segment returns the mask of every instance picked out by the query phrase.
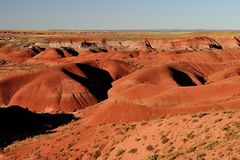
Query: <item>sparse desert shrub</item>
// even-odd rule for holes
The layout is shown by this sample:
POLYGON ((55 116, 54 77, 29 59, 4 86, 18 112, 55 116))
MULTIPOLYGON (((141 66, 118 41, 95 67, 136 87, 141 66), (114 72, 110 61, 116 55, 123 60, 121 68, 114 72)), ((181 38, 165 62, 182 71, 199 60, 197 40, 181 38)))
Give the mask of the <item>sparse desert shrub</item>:
POLYGON ((140 138, 135 138, 135 141, 140 141, 142 139, 140 138))
POLYGON ((147 136, 145 135, 143 135, 143 139, 146 140, 147 140, 147 136))
POLYGON ((108 158, 110 155, 110 153, 105 153, 104 158, 104 159, 108 159, 108 158))
POLYGON ((75 144, 71 143, 67 145, 67 149, 73 148, 71 147, 75 144))
POLYGON ((155 154, 151 156, 150 155, 149 160, 158 160, 159 157, 160 156, 155 154))
POLYGON ((185 143, 189 140, 185 138, 183 139, 182 139, 184 143, 185 143))
POLYGON ((218 155, 221 159, 222 158, 224 157, 224 154, 221 152, 219 152, 218 155))
POLYGON ((169 153, 173 152, 175 148, 173 147, 172 147, 168 150, 168 154, 169 153))
POLYGON ((158 126, 159 127, 163 124, 159 123, 158 126))
POLYGON ((180 152, 170 152, 168 155, 168 159, 170 160, 174 160, 179 156, 183 154, 180 152))
POLYGON ((214 141, 212 142, 206 146, 206 149, 211 150, 219 144, 219 142, 218 141, 214 141))
POLYGON ((132 124, 130 128, 130 129, 134 130, 136 128, 136 124, 132 124))
POLYGON ((201 112, 198 114, 199 119, 200 118, 201 118, 207 115, 207 113, 201 112))
POLYGON ((231 160, 239 160, 239 158, 234 156, 234 157, 231 158, 231 160))
POLYGON ((99 146, 99 144, 92 144, 92 148, 98 148, 99 146))
POLYGON ((217 119, 213 122, 215 123, 220 122, 224 119, 220 118, 218 119, 217 119))
POLYGON ((193 132, 192 132, 188 134, 187 137, 189 139, 193 139, 195 136, 193 132))
POLYGON ((228 147, 226 150, 230 152, 234 151, 233 150, 233 148, 232 147, 228 147))
POLYGON ((201 160, 205 158, 204 157, 207 155, 204 153, 200 154, 198 154, 196 158, 197 160, 201 160))
POLYGON ((117 157, 120 156, 125 153, 125 149, 121 149, 117 151, 116 155, 117 157))
POLYGON ((212 82, 205 82, 204 85, 208 85, 212 82))
POLYGON ((169 140, 166 135, 165 135, 161 137, 161 142, 164 144, 166 144, 169 140))
POLYGON ((210 139, 211 137, 212 136, 209 135, 205 136, 205 139, 210 139))
POLYGON ((204 130, 204 132, 209 132, 210 128, 206 127, 204 130))
POLYGON ((110 153, 116 148, 114 147, 113 147, 109 149, 109 153, 110 153))
POLYGON ((197 119, 193 119, 192 122, 194 123, 199 121, 197 119))
POLYGON ((185 119, 182 119, 183 122, 185 122, 189 119, 183 118, 185 119))
POLYGON ((114 123, 113 122, 112 127, 115 127, 117 125, 114 123))
POLYGON ((192 114, 191 117, 194 118, 198 116, 196 114, 192 114))
POLYGON ((96 151, 94 154, 92 159, 95 160, 100 156, 101 156, 101 152, 100 151, 96 151))
POLYGON ((154 152, 154 154, 158 154, 160 151, 160 149, 156 149, 154 152))
POLYGON ((190 153, 195 151, 197 148, 196 146, 193 146, 189 147, 186 151, 186 153, 190 153))
POLYGON ((106 123, 100 123, 99 126, 107 125, 106 124, 106 123))
POLYGON ((149 123, 150 122, 144 121, 141 123, 141 126, 143 126, 149 123))
POLYGON ((235 122, 235 126, 239 129, 240 129, 240 121, 236 121, 238 122, 235 122))
POLYGON ((123 131, 128 132, 130 128, 128 127, 127 127, 123 129, 125 130, 123 131))
POLYGON ((134 148, 130 150, 129 149, 128 153, 135 153, 139 150, 136 148, 134 148))
POLYGON ((145 148, 149 151, 151 151, 155 148, 151 145, 149 145, 145 148))
POLYGON ((239 138, 238 132, 237 132, 233 130, 229 130, 225 133, 225 137, 227 140, 231 140, 239 138))
POLYGON ((77 134, 75 135, 78 135, 82 133, 79 131, 75 133, 77 134))
POLYGON ((226 110, 222 112, 225 114, 230 114, 234 113, 234 111, 226 110))

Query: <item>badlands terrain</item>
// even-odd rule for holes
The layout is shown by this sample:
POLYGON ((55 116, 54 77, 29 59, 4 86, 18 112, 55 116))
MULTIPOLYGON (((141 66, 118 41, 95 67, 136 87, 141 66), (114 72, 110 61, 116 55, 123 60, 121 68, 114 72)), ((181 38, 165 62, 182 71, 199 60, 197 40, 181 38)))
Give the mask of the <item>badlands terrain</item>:
POLYGON ((108 32, 26 31, 0 31, 0 160, 33 160, 37 159, 50 160, 106 160, 121 159, 125 160, 192 159, 240 159, 240 33, 236 32, 108 32))

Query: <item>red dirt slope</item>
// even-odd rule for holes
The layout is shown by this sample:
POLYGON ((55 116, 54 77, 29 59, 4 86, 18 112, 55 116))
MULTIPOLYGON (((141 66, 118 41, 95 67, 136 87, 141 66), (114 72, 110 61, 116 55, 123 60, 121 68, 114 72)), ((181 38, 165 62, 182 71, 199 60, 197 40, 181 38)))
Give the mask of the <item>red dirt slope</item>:
POLYGON ((11 60, 0 64, 0 105, 18 105, 36 112, 59 112, 72 113, 80 119, 53 130, 49 129, 45 135, 36 136, 8 146, 0 152, 0 159, 82 159, 86 160, 99 159, 166 159, 235 159, 240 153, 239 147, 240 127, 239 117, 240 89, 240 42, 238 36, 225 37, 206 37, 202 36, 182 39, 166 40, 150 39, 126 40, 126 41, 94 39, 81 39, 59 38, 32 45, 41 47, 46 46, 45 50, 36 54, 30 50, 29 55, 22 52, 20 58, 12 53, 11 55, 0 53, 2 61, 11 60), (24 74, 18 73, 19 69, 24 69, 24 74), (25 63, 20 65, 16 60, 20 60, 25 63), (8 73, 17 74, 9 77, 8 73))
POLYGON ((121 78, 123 76, 134 70, 125 66, 130 66, 124 63, 112 60, 105 60, 101 61, 94 61, 86 63, 71 64, 60 66, 53 67, 42 71, 24 74, 17 76, 11 77, 0 81, 0 105, 6 105, 11 104, 23 106, 27 108, 32 111, 43 112, 51 112, 62 111, 66 112, 84 108, 84 107, 92 105, 98 102, 107 98, 107 92, 110 87, 111 89, 111 82, 115 79, 121 78), (105 64, 105 67, 100 65, 105 64))

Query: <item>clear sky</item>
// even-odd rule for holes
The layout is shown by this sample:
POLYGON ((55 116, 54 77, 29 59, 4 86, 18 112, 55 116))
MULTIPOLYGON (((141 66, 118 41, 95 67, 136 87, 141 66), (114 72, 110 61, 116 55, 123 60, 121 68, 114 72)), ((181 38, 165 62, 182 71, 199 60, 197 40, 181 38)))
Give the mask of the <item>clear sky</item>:
POLYGON ((0 0, 0 29, 80 29, 78 30, 85 29, 240 29, 240 0, 0 0))

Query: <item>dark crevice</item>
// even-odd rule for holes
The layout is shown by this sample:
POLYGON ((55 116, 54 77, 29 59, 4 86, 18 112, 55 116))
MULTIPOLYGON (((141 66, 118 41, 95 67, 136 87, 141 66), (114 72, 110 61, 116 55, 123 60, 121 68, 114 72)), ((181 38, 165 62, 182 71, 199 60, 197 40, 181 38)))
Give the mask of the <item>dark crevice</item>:
POLYGON ((85 64, 76 64, 79 69, 85 74, 87 78, 80 76, 74 73, 67 70, 68 69, 63 69, 63 72, 70 77, 81 84, 87 88, 92 95, 96 97, 97 100, 101 101, 107 99, 108 97, 107 93, 110 88, 112 87, 111 82, 112 84, 113 80, 111 76, 107 71, 85 64))
POLYGON ((236 37, 234 35, 234 38, 237 42, 237 44, 240 48, 240 40, 236 37))
POLYGON ((82 48, 88 48, 93 47, 97 47, 96 43, 86 42, 82 42, 81 45, 82 48))
POLYGON ((61 58, 65 58, 64 52, 60 49, 58 48, 56 48, 56 50, 59 56, 60 54, 61 58))
POLYGON ((79 106, 83 107, 81 103, 78 98, 77 98, 75 94, 73 94, 73 97, 78 104, 79 106))
POLYGON ((194 76, 199 80, 200 83, 201 81, 201 84, 205 84, 206 82, 206 80, 203 76, 197 75, 194 76))
POLYGON ((32 49, 34 53, 38 54, 46 49, 38 46, 32 46, 31 49, 32 49))
POLYGON ((209 45, 210 49, 222 49, 224 48, 220 45, 222 44, 219 44, 216 40, 212 39, 210 39, 210 43, 211 42, 209 45))
POLYGON ((104 53, 108 52, 108 50, 100 48, 91 48, 93 49, 88 49, 93 53, 97 53, 106 52, 104 53))
POLYGON ((96 43, 92 42, 93 43, 87 42, 82 42, 81 45, 82 48, 87 48, 93 53, 94 53, 108 52, 108 50, 104 47, 99 47, 96 43))
POLYGON ((185 87, 188 86, 196 86, 196 83, 192 81, 192 79, 185 73, 181 71, 174 69, 176 68, 169 67, 169 69, 173 77, 173 78, 178 85, 181 86, 185 87))
POLYGON ((152 52, 155 51, 157 50, 151 46, 150 42, 146 39, 145 40, 145 44, 148 50, 152 52))
POLYGON ((70 47, 63 47, 67 52, 73 56, 78 56, 79 54, 76 50, 70 47))
POLYGON ((209 44, 210 49, 223 49, 223 47, 221 45, 217 44, 209 44))
POLYGON ((1 151, 2 149, 15 141, 21 140, 41 134, 47 134, 52 132, 51 130, 55 128, 64 124, 65 124, 77 119, 71 114, 54 114, 42 113, 40 114, 31 112, 26 109, 22 108, 18 106, 11 106, 7 108, 0 108, 0 147, 1 151))

